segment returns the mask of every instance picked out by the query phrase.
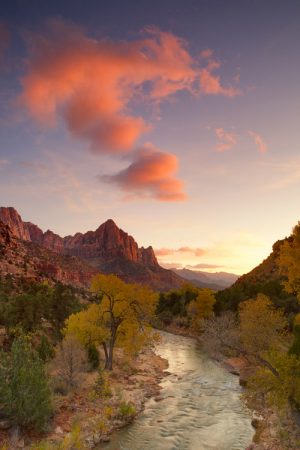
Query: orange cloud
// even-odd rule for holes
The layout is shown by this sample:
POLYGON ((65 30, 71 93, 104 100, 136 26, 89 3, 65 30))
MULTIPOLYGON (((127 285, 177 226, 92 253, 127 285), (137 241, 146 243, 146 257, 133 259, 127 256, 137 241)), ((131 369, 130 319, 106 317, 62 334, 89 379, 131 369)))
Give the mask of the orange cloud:
POLYGON ((43 35, 31 35, 28 40, 30 49, 26 76, 22 80, 22 102, 34 118, 47 124, 54 124, 58 114, 63 116, 69 130, 74 135, 89 142, 90 148, 93 152, 125 152, 130 150, 140 135, 146 132, 150 127, 142 117, 131 115, 132 100, 146 100, 157 103, 181 90, 195 92, 199 91, 198 81, 200 78, 200 91, 205 94, 233 96, 237 94, 236 89, 222 87, 219 77, 212 74, 213 70, 219 68, 220 64, 211 59, 213 53, 206 51, 206 57, 210 58, 204 67, 200 67, 198 62, 188 53, 186 41, 168 32, 163 32, 156 28, 146 28, 144 38, 133 41, 114 42, 89 38, 80 28, 52 19, 43 35))
POLYGON ((237 142, 237 138, 235 134, 233 133, 227 132, 222 128, 215 128, 215 133, 219 141, 215 148, 216 151, 221 152, 231 149, 237 142))
POLYGON ((264 153, 268 151, 268 147, 264 140, 263 139, 259 134, 252 131, 248 131, 248 135, 253 139, 257 147, 257 149, 260 153, 264 153))
POLYGON ((213 54, 212 50, 208 49, 201 53, 202 58, 209 60, 206 67, 200 69, 199 74, 200 92, 207 95, 223 95, 229 97, 234 97, 240 94, 240 90, 231 86, 225 88, 221 83, 220 76, 214 74, 213 71, 220 68, 221 65, 220 62, 213 58, 213 54))
POLYGON ((186 199, 186 195, 183 191, 183 183, 174 176, 178 168, 178 161, 175 155, 161 151, 150 144, 147 144, 135 154, 134 161, 125 169, 114 175, 106 175, 99 178, 106 182, 116 184, 129 193, 133 197, 153 198, 162 201, 182 201, 186 199))

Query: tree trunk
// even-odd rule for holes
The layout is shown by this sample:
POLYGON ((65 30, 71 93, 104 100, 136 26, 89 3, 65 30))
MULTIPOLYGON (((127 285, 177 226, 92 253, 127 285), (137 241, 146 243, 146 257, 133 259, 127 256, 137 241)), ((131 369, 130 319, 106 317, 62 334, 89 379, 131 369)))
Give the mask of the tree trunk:
POLYGON ((105 356, 105 369, 108 369, 108 362, 109 358, 108 353, 107 346, 105 342, 103 342, 103 345, 102 343, 103 347, 105 356))
POLYGON ((111 371, 113 368, 113 350, 114 346, 111 342, 109 348, 108 361, 108 365, 107 369, 111 371))

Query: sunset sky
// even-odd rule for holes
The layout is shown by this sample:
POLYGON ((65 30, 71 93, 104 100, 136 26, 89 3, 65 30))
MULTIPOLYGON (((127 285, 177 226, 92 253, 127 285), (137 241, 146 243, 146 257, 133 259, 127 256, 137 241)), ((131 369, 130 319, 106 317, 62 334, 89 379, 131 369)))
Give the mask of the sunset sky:
POLYGON ((241 274, 250 270, 269 254, 273 243, 289 234, 300 217, 300 2, 296 0, 187 0, 83 1, 5 0, 1 2, 0 23, 0 206, 14 206, 23 218, 62 235, 95 229, 109 217, 135 238, 139 245, 152 245, 162 265, 241 274))

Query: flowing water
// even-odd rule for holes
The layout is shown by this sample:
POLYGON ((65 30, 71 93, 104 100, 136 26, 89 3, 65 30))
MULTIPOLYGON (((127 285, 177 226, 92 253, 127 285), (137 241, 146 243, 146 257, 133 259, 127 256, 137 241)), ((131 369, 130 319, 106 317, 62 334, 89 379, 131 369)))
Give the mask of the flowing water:
POLYGON ((110 443, 101 445, 98 449, 116 450, 244 450, 251 442, 254 431, 251 425, 250 414, 244 406, 240 398, 241 389, 238 383, 238 377, 228 373, 201 351, 199 345, 192 339, 162 332, 162 340, 157 349, 157 353, 169 361, 168 371, 172 373, 163 380, 161 394, 164 400, 157 402, 152 399, 147 402, 144 412, 139 415, 131 425, 113 434, 110 443))

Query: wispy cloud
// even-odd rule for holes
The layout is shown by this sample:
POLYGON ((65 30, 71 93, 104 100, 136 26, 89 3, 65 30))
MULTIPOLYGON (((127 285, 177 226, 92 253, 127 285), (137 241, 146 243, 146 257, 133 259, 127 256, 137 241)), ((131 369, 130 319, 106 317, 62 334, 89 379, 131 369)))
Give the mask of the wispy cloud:
POLYGON ((257 133, 252 131, 248 131, 248 135, 253 139, 256 145, 257 149, 260 153, 264 153, 268 151, 268 146, 262 137, 262 136, 257 133))
POLYGON ((224 128, 215 128, 215 133, 218 140, 218 142, 215 148, 216 151, 221 152, 228 150, 230 150, 237 142, 237 137, 235 133, 225 131, 224 128))
POLYGON ((218 269, 222 267, 222 266, 216 264, 204 263, 198 263, 200 264, 190 265, 186 265, 187 268, 192 269, 218 269))
POLYGON ((129 198, 147 198, 170 202, 186 200, 186 195, 183 190, 183 183, 175 177, 178 167, 178 162, 175 155, 162 151, 151 144, 147 144, 135 153, 133 161, 127 168, 114 175, 110 175, 98 176, 98 179, 108 183, 118 185, 121 189, 129 194, 129 198))
POLYGON ((269 161, 268 163, 267 161, 261 162, 261 165, 268 168, 273 173, 275 180, 264 184, 264 189, 268 191, 278 190, 283 189, 291 185, 300 183, 300 158, 295 159, 287 160, 279 162, 269 161))

